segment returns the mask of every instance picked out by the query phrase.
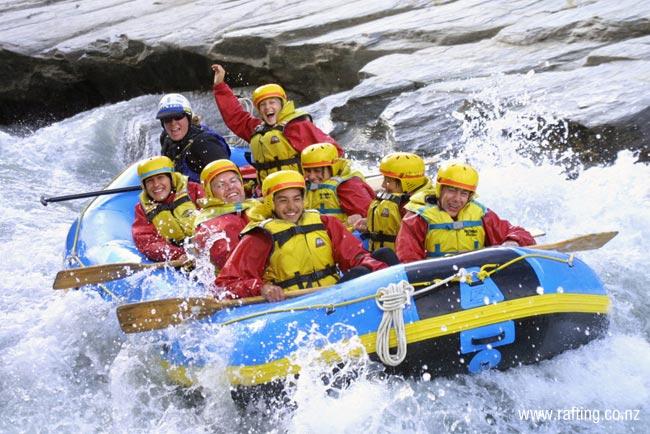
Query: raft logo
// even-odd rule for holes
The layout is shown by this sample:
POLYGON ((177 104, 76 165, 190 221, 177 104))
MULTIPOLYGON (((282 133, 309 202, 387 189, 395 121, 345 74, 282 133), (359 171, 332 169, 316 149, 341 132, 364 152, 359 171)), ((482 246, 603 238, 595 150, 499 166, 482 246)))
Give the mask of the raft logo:
POLYGON ((536 422, 559 421, 590 421, 596 424, 602 421, 640 421, 640 409, 607 409, 603 410, 597 409, 590 409, 582 407, 574 406, 573 407, 564 409, 518 409, 517 414, 520 420, 536 422))

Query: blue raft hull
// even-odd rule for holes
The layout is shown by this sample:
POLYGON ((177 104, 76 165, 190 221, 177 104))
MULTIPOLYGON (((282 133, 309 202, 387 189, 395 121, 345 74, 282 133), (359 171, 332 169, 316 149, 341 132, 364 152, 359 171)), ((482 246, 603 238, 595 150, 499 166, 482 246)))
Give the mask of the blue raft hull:
MULTIPOLYGON (((462 268, 475 277, 468 282, 458 280, 416 296, 403 311, 407 352, 404 361, 395 367, 385 366, 387 373, 418 377, 475 373, 488 369, 502 369, 543 360, 602 336, 605 332, 610 301, 600 279, 583 261, 563 253, 521 248, 492 248, 451 257, 394 266, 312 294, 278 303, 246 306, 221 311, 200 320, 185 322, 182 333, 177 329, 155 331, 161 342, 163 363, 172 379, 184 385, 192 384, 198 372, 210 364, 214 354, 223 354, 223 348, 199 347, 214 334, 214 326, 206 327, 206 323, 229 325, 238 337, 234 345, 228 348, 226 375, 232 387, 234 399, 244 403, 260 394, 275 393, 300 373, 302 361, 298 356, 307 347, 328 367, 336 366, 351 357, 367 357, 378 362, 376 339, 383 313, 376 304, 374 295, 378 289, 406 280, 417 289, 450 276, 462 268), (491 271, 485 264, 498 264, 503 267, 481 280, 476 278, 479 270, 491 271), (343 355, 331 346, 356 343, 343 355)), ((149 262, 136 250, 131 237, 131 226, 138 192, 130 192, 96 198, 71 227, 66 244, 66 264, 71 267, 120 262, 149 262)), ((126 303, 177 296, 188 282, 183 274, 171 268, 91 287, 107 299, 126 303)), ((138 185, 134 165, 116 178, 109 188, 138 185)), ((394 335, 390 346, 397 346, 394 335)))

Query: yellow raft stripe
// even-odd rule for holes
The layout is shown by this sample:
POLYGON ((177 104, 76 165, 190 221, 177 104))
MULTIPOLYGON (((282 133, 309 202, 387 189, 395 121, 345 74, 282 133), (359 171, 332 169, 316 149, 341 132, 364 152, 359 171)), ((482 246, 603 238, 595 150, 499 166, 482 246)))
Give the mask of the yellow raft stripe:
MULTIPOLYGON (((521 298, 426 319, 405 325, 407 340, 410 344, 488 325, 505 321, 549 314, 574 312, 579 313, 605 314, 609 311, 610 301, 607 295, 568 294, 549 294, 521 298)), ((268 363, 252 366, 232 366, 227 368, 226 373, 231 385, 252 386, 262 384, 300 372, 300 367, 285 357, 268 363)), ((367 353, 376 353, 376 333, 374 332, 359 337, 367 353)), ((341 360, 340 354, 332 350, 322 350, 319 358, 330 364, 341 360)), ((397 347, 397 341, 393 331, 391 332, 390 347, 397 347)), ((362 350, 350 352, 352 357, 361 355, 362 350)))

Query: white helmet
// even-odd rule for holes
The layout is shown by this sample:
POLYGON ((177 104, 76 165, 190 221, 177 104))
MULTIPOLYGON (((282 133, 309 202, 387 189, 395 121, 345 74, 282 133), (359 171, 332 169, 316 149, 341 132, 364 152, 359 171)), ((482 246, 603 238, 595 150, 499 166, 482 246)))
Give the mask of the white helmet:
POLYGON ((159 103, 156 118, 159 119, 164 119, 174 115, 183 114, 187 115, 191 119, 193 112, 190 103, 187 98, 186 98, 180 94, 174 93, 163 95, 159 103))

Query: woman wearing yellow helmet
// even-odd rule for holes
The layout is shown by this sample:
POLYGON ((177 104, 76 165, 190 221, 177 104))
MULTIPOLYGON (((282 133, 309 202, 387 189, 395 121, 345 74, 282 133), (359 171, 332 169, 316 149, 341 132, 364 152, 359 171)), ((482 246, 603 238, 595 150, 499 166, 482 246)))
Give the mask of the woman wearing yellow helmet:
POLYGON ((345 273, 342 279, 349 279, 368 272, 383 268, 387 265, 371 257, 358 240, 334 217, 321 215, 317 210, 304 210, 305 179, 298 171, 283 171, 271 173, 264 181, 262 186, 264 201, 255 213, 264 219, 252 222, 242 232, 242 238, 217 277, 216 286, 226 288, 235 298, 262 295, 267 301, 277 301, 284 298, 284 290, 332 285, 339 281, 339 270, 345 273))
POLYGON ((250 143, 254 166, 257 170, 260 183, 269 174, 279 170, 300 170, 300 152, 309 145, 322 142, 333 143, 336 147, 339 155, 343 155, 343 150, 334 140, 313 124, 310 115, 295 108, 293 101, 288 100, 284 90, 279 84, 268 84, 258 87, 253 93, 253 103, 259 114, 260 118, 254 116, 244 110, 230 88, 224 81, 226 70, 220 65, 216 64, 211 66, 214 72, 214 81, 213 92, 217 106, 225 123, 237 136, 250 143))
POLYGON ((511 225, 507 220, 500 219, 496 213, 473 200, 478 184, 478 172, 468 164, 452 163, 441 167, 437 175, 435 191, 424 191, 412 196, 410 202, 406 205, 407 213, 404 217, 396 241, 396 253, 402 263, 417 261, 429 257, 437 257, 480 249, 484 247, 500 245, 513 246, 526 246, 535 244, 535 240, 529 232, 520 227, 511 225))
POLYGON ((196 201, 204 196, 204 192, 199 184, 189 181, 188 177, 174 171, 173 161, 163 155, 146 159, 139 163, 137 171, 144 189, 139 197, 139 201, 135 208, 135 217, 132 227, 132 234, 136 247, 151 260, 160 261, 181 258, 186 254, 182 246, 185 239, 194 233, 194 220, 197 210, 196 201))

